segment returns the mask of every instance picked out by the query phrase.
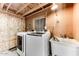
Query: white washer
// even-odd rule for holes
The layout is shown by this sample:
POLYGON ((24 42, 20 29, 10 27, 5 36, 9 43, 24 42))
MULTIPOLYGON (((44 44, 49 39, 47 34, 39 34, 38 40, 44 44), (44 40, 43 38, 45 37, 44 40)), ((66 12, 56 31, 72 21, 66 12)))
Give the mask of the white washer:
POLYGON ((35 35, 29 34, 31 35, 26 35, 26 56, 48 56, 49 54, 49 41, 50 35, 47 31, 46 33, 39 35, 40 34, 37 35, 33 34, 35 35))

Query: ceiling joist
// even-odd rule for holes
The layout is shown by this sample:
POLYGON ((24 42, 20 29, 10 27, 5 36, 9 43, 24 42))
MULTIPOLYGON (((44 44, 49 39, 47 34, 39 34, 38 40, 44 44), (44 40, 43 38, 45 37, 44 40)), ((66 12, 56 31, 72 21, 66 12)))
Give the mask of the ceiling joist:
MULTIPOLYGON (((51 5, 47 7, 42 9, 41 10, 31 14, 26 17, 28 17, 34 15, 47 9, 52 7, 52 5, 51 5)), ((46 13, 46 17, 47 15, 48 10, 46 13)))
POLYGON ((49 3, 40 3, 36 4, 30 3, 20 4, 6 3, 2 3, 1 2, 0 7, 1 12, 2 12, 14 15, 15 17, 17 14, 18 17, 23 18, 25 16, 33 15, 34 14, 40 12, 40 10, 44 10, 48 5, 49 7, 49 3), (22 5, 22 6, 21 7, 21 5, 22 5), (29 8, 30 7, 32 8, 29 8), (13 13, 13 11, 14 11, 14 12, 13 13), (22 11, 23 11, 23 12, 22 13, 22 11))
POLYGON ((7 12, 4 10, 0 10, 0 12, 7 14, 12 15, 19 18, 25 18, 20 16, 22 15, 17 15, 13 13, 9 12, 7 12))
POLYGON ((28 4, 26 4, 20 9, 15 13, 18 14, 20 12, 30 4, 29 2, 28 4))
POLYGON ((40 8, 41 8, 47 4, 48 3, 44 4, 38 4, 40 5, 36 7, 27 12, 22 15, 23 16, 24 16, 40 8))
POLYGON ((6 11, 8 11, 9 7, 10 9, 11 4, 11 2, 7 7, 6 11))

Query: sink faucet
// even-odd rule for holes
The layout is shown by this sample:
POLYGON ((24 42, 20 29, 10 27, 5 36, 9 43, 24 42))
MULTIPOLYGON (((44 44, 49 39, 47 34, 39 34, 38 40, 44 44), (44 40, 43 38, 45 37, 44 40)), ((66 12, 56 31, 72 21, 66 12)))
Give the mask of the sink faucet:
POLYGON ((67 35, 65 34, 62 35, 62 34, 59 35, 63 38, 67 38, 67 35))
POLYGON ((54 40, 59 42, 59 39, 55 37, 53 33, 52 32, 52 36, 54 40))

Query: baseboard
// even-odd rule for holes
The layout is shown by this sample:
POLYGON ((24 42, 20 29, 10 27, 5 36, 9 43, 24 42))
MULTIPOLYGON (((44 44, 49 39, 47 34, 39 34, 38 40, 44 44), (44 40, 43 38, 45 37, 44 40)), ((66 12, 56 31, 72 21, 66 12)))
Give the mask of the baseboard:
POLYGON ((16 46, 9 49, 10 50, 16 50, 16 46))

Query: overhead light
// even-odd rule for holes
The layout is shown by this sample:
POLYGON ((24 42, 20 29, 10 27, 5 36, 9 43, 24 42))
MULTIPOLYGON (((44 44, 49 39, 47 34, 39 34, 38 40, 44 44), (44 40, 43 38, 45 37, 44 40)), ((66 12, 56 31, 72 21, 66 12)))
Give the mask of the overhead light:
POLYGON ((58 5, 57 4, 53 4, 52 8, 50 9, 54 10, 57 10, 58 9, 58 5))

